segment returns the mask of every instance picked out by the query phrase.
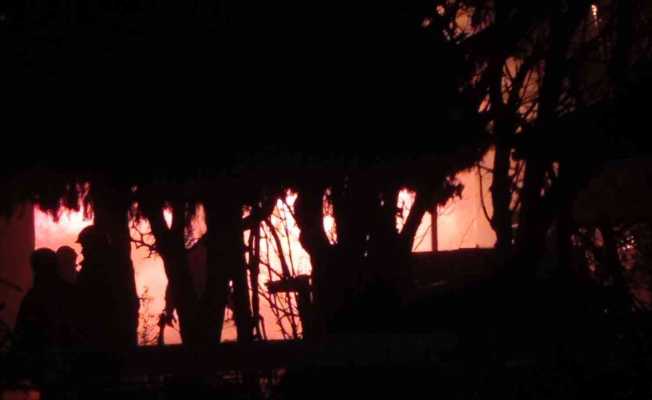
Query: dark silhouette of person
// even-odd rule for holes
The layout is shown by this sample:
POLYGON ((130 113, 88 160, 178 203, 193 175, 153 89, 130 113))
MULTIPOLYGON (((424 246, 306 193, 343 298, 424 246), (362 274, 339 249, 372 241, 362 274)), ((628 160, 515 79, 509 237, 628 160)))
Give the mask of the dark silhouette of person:
POLYGON ((62 246, 57 250, 58 268, 58 275, 63 281, 69 285, 74 285, 76 281, 77 277, 77 260, 78 256, 75 250, 68 246, 62 246))
POLYGON ((125 302, 120 297, 120 275, 115 273, 116 255, 110 244, 108 236, 92 225, 83 229, 80 233, 77 242, 81 244, 83 259, 76 284, 81 305, 79 310, 84 333, 87 340, 86 344, 94 350, 114 350, 121 347, 120 336, 117 330, 121 321, 125 319, 121 305, 125 302))
POLYGON ((62 306, 62 316, 65 320, 67 331, 69 334, 66 345, 74 346, 83 343, 84 339, 83 326, 81 317, 80 308, 82 303, 76 283, 77 277, 77 262, 78 254, 74 249, 68 246, 62 246, 56 251, 57 259, 57 273, 59 289, 59 301, 62 306))
POLYGON ((21 304, 16 322, 15 330, 19 348, 32 352, 58 347, 65 343, 69 332, 65 332, 68 328, 63 311, 64 305, 59 301, 62 288, 61 282, 57 273, 58 267, 57 256, 51 249, 41 248, 33 252, 30 260, 34 276, 33 286, 26 294, 21 304))
POLYGON ((63 354, 74 340, 73 327, 74 323, 66 310, 68 305, 65 299, 65 287, 58 275, 58 265, 56 253, 50 249, 43 248, 33 251, 30 259, 34 277, 33 286, 26 294, 21 304, 15 326, 15 340, 14 353, 17 358, 15 372, 22 378, 27 377, 43 387, 62 380, 65 371, 63 354))

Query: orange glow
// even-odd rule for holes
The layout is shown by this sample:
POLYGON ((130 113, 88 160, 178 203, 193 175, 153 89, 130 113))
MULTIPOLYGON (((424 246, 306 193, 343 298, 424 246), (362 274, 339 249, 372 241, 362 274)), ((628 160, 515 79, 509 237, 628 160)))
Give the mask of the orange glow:
POLYGON ((416 192, 406 189, 402 189, 398 194, 396 207, 400 210, 400 214, 397 215, 396 222, 396 228, 398 232, 401 232, 404 225, 408 219, 411 208, 414 203, 416 195, 416 192))
POLYGON ((333 245, 337 243, 337 226, 336 222, 335 217, 334 207, 330 199, 331 193, 331 189, 329 188, 325 191, 322 202, 323 227, 330 244, 333 245))
POLYGON ((163 209, 163 213, 164 219, 169 230, 171 228, 173 220, 173 215, 171 207, 166 207, 163 209))
POLYGON ((293 207, 296 200, 298 196, 298 193, 294 192, 293 191, 288 189, 286 192, 285 203, 291 208, 293 207))
MULTIPOLYGON (((282 258, 292 276, 303 274, 310 275, 311 271, 310 257, 301 245, 299 240, 300 232, 293 215, 294 211, 293 206, 299 194, 288 190, 285 199, 279 199, 269 219, 271 227, 264 223, 260 225, 259 255, 261 263, 258 284, 261 291, 260 302, 260 313, 264 330, 268 339, 282 339, 291 337, 296 333, 300 338, 302 329, 298 316, 297 301, 295 293, 280 294, 270 298, 266 289, 268 282, 280 280, 283 273, 282 258), (279 239, 280 250, 273 238, 271 229, 274 230, 279 239), (284 312, 292 318, 280 317, 284 312)), ((244 235, 245 244, 248 242, 250 232, 246 231, 244 235)))
POLYGON ((187 238, 186 243, 186 247, 189 248, 193 245, 207 233, 207 228, 205 216, 205 210, 203 204, 199 203, 196 207, 195 212, 190 222, 190 225, 186 231, 187 238))
MULTIPOLYGON (((485 200, 489 215, 492 213, 489 189, 492 180, 489 172, 483 175, 482 194, 479 187, 478 170, 474 169, 458 174, 457 178, 465 187, 461 199, 452 199, 444 206, 439 208, 437 221, 439 250, 449 250, 464 247, 492 247, 495 241, 495 235, 483 213, 480 201, 480 194, 485 200)), ((295 201, 300 194, 288 190, 284 201, 279 199, 269 220, 280 239, 281 254, 277 249, 268 226, 261 224, 259 248, 261 261, 265 264, 260 266, 259 286, 264 289, 270 280, 278 280, 281 273, 281 256, 285 258, 292 275, 311 274, 310 256, 299 242, 300 230, 293 217, 295 201)), ((167 281, 161 258, 144 247, 139 248, 132 243, 132 258, 138 295, 143 296, 146 290, 150 299, 145 307, 141 307, 139 337, 148 337, 145 320, 157 331, 158 316, 164 310, 167 281)), ((80 246, 75 242, 80 231, 94 222, 84 219, 83 212, 63 211, 57 223, 52 217, 35 208, 34 212, 35 232, 35 246, 56 249, 65 244, 80 252, 80 246)), ((292 329, 286 318, 279 323, 268 300, 261 298, 260 309, 268 339, 281 339, 292 329)), ((204 205, 199 205, 189 227, 187 244, 189 248, 207 232, 204 205)), ((414 244, 413 251, 430 251, 431 216, 426 212, 418 229, 414 244)), ((329 202, 327 190, 324 200, 324 228, 333 244, 337 242, 335 211, 329 202)), ((397 229, 401 229, 415 199, 415 193, 404 189, 398 195, 397 206, 403 211, 397 221, 397 229)), ((236 332, 231 310, 227 310, 222 335, 224 341, 236 340, 236 332)), ((172 329, 168 328, 164 330, 165 344, 181 343, 177 325, 172 329)), ((279 296, 282 305, 296 314, 296 296, 279 296)), ((142 232, 150 232, 149 222, 143 218, 136 228, 142 232)), ((162 212, 169 227, 172 222, 172 209, 167 208, 162 212)), ((487 167, 493 164, 493 153, 489 152, 481 163, 487 167)), ((154 237, 146 234, 144 240, 153 245, 154 237)), ((132 227, 131 234, 137 238, 137 231, 132 227)), ((193 251, 202 252, 201 246, 197 246, 193 251)), ((251 232, 247 231, 244 235, 245 242, 251 232)), ((243 210, 243 217, 249 214, 250 210, 243 210)), ((201 253, 189 256, 201 258, 201 253)))
POLYGON ((335 218, 331 215, 325 215, 323 218, 323 227, 328 237, 330 244, 334 244, 337 243, 337 234, 336 229, 335 218))
MULTIPOLYGON (((158 319, 165 306, 165 293, 168 282, 165 272, 162 259, 156 254, 150 255, 148 249, 144 247, 138 248, 134 242, 131 246, 131 256, 134 266, 134 275, 138 296, 143 297, 147 291, 146 307, 141 303, 138 332, 139 344, 144 346, 143 337, 151 338, 156 336, 158 319)), ((164 340, 166 344, 174 344, 181 343, 180 335, 177 329, 164 329, 164 340)), ((149 221, 142 218, 135 227, 130 228, 132 237, 138 237, 136 232, 151 232, 149 221)), ((154 244, 155 241, 153 235, 147 235, 142 239, 149 244, 154 244)))
MULTIPOLYGON (((490 189, 492 179, 491 174, 485 171, 480 175, 477 166, 469 170, 458 173, 454 178, 464 186, 461 198, 452 198, 444 205, 437 208, 437 235, 438 250, 454 250, 462 248, 490 248, 494 246, 496 238, 495 234, 484 214, 482 207, 482 198, 490 218, 493 212, 490 189), (482 185, 479 184, 480 176, 482 180, 482 185)), ((431 213, 425 213, 416 233, 413 245, 413 252, 427 252, 432 251, 431 229, 432 219, 431 213)), ((397 229, 401 229, 414 201, 414 193, 404 189, 399 193, 397 207, 403 211, 403 217, 397 216, 397 229)), ((484 168, 490 167, 493 163, 493 150, 487 153, 480 164, 484 168)))
MULTIPOLYGON (((490 218, 493 212, 490 189, 492 178, 490 173, 482 170, 482 191, 480 191, 478 168, 474 167, 470 170, 457 173, 456 178, 464 187, 461 198, 450 199, 443 207, 438 208, 437 228, 439 250, 453 250, 461 248, 490 248, 494 246, 496 238, 495 234, 484 214, 481 199, 483 199, 490 218)), ((484 157, 480 164, 485 168, 493 166, 494 151, 489 151, 484 157)), ((426 239, 424 242, 429 243, 426 239)))
POLYGON ((5 400, 41 400, 41 393, 36 389, 2 389, 0 392, 0 399, 5 400))
POLYGON ((81 258, 81 246, 76 242, 79 232, 84 228, 93 224, 93 219, 84 219, 84 209, 83 207, 78 211, 64 209, 60 210, 59 220, 55 222, 53 216, 40 210, 38 207, 34 207, 35 248, 47 247, 55 251, 60 247, 66 245, 72 247, 79 255, 78 263, 81 258))
MULTIPOLYGON (((77 212, 70 210, 60 210, 60 218, 55 222, 52 216, 35 207, 34 212, 35 240, 35 248, 47 247, 55 250, 64 245, 71 246, 79 255, 78 263, 81 258, 81 246, 76 242, 79 232, 85 227, 93 224, 93 219, 84 219, 84 208, 77 212)), ((143 295, 146 288, 150 298, 148 310, 141 309, 139 332, 139 337, 141 337, 143 326, 142 322, 145 317, 158 321, 158 317, 165 305, 164 301, 167 284, 167 279, 164 272, 162 260, 156 255, 149 256, 147 248, 136 248, 135 244, 132 244, 132 258, 134 265, 135 280, 139 297, 143 295)), ((171 329, 165 329, 165 343, 181 343, 178 331, 171 329)), ((142 232, 150 232, 149 221, 141 220, 137 227, 142 232)), ((144 238, 146 242, 152 244, 155 240, 149 235, 144 238)), ((132 235, 137 234, 132 227, 132 235)))
POLYGON ((415 235, 412 251, 415 252, 428 252, 432 251, 432 241, 431 236, 432 236, 431 215, 428 211, 424 215, 415 235))

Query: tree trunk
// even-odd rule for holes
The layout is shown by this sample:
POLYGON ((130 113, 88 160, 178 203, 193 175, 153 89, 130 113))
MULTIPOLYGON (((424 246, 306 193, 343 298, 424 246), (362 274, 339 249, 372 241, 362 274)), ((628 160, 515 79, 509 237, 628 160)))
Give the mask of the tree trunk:
POLYGON ((248 266, 252 297, 252 310, 254 329, 254 337, 260 339, 265 339, 265 333, 260 316, 260 306, 259 287, 258 283, 260 271, 260 229, 258 226, 250 230, 248 245, 248 255, 249 257, 248 266))
POLYGON ((533 277, 537 261, 544 250, 545 236, 554 218, 552 213, 558 210, 563 198, 573 192, 568 183, 570 178, 565 178, 555 194, 557 198, 552 201, 544 201, 544 196, 549 198, 553 189, 549 187, 545 196, 541 193, 546 188, 546 175, 551 169, 555 156, 551 143, 563 143, 563 138, 558 137, 556 132, 551 130, 558 118, 558 109, 563 89, 563 83, 566 76, 567 54, 575 30, 588 11, 588 6, 583 4, 572 4, 566 13, 559 12, 551 17, 550 48, 544 61, 545 69, 539 95, 539 111, 535 125, 536 129, 529 132, 529 146, 523 187, 521 194, 521 209, 519 215, 519 226, 515 243, 519 249, 519 265, 513 267, 528 269, 522 272, 528 276, 533 277))
POLYGON ((309 254, 312 270, 311 276, 312 296, 312 303, 310 323, 312 324, 312 332, 318 336, 324 333, 327 329, 327 322, 334 316, 336 306, 334 302, 336 294, 332 292, 335 287, 332 283, 329 268, 329 261, 333 254, 333 249, 329 242, 323 227, 323 198, 326 188, 320 185, 303 184, 299 188, 299 195, 294 206, 297 226, 301 229, 299 240, 302 246, 309 254))
POLYGON ((512 212, 510 209, 511 197, 512 193, 511 186, 511 179, 509 173, 511 148, 500 139, 495 148, 495 153, 491 191, 493 210, 493 215, 491 221, 491 225, 496 234, 496 251, 498 267, 502 269, 506 266, 511 256, 512 242, 512 212))
POLYGON ((238 341, 245 342, 251 341, 253 337, 253 318, 252 318, 244 256, 243 227, 241 215, 241 209, 242 205, 233 199, 225 198, 215 194, 211 199, 206 208, 208 235, 208 254, 209 272, 212 276, 211 286, 214 293, 205 304, 211 309, 213 314, 223 315, 227 299, 229 281, 232 281, 234 297, 234 314, 238 336, 238 341))
POLYGON ((182 341, 186 345, 195 346, 204 344, 200 321, 203 317, 199 308, 199 300, 198 295, 195 291, 190 273, 185 246, 184 230, 185 226, 185 205, 181 202, 172 203, 172 226, 168 228, 163 216, 163 203, 158 201, 153 205, 143 208, 143 212, 149 221, 154 236, 156 240, 156 248, 163 261, 164 267, 168 281, 170 297, 167 301, 172 301, 172 304, 167 304, 167 308, 177 310, 182 341))
POLYGON ((123 188, 106 186, 99 183, 92 189, 94 218, 94 223, 98 230, 107 234, 111 241, 112 250, 115 256, 114 276, 115 296, 115 315, 110 317, 114 319, 113 330, 107 337, 111 337, 112 342, 118 348, 124 349, 137 346, 137 333, 139 310, 139 302, 135 282, 133 264, 131 258, 131 242, 129 230, 127 210, 129 209, 129 192, 123 188))

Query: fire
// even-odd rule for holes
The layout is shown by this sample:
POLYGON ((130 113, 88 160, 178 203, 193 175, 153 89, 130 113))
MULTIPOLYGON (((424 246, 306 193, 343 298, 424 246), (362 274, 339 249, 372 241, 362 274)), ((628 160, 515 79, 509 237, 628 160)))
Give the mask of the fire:
POLYGON ((173 220, 173 215, 172 210, 170 207, 166 207, 163 211, 164 219, 169 230, 171 228, 173 220))
MULTIPOLYGON (((55 222, 53 216, 42 211, 38 207, 34 207, 35 244, 36 248, 46 247, 55 250, 64 245, 71 247, 81 255, 81 246, 76 242, 79 232, 84 228, 93 224, 93 219, 84 218, 84 210, 83 206, 79 211, 61 209, 59 219, 55 222)), ((142 297, 146 289, 150 300, 147 310, 141 309, 141 322, 152 315, 158 316, 165 306, 165 292, 167 285, 167 279, 164 272, 162 260, 156 255, 150 256, 148 251, 145 247, 138 248, 132 243, 132 258, 138 295, 142 297), (145 312, 151 315, 144 315, 145 312)), ((180 343, 180 338, 177 331, 172 329, 167 329, 165 333, 167 343, 180 343)), ((141 232, 150 232, 149 221, 141 220, 136 227, 132 229, 132 236, 136 235, 136 229, 141 232)), ((172 213, 168 209, 169 215, 166 219, 170 225, 172 213)), ((153 244, 153 236, 146 237, 146 241, 153 244)), ((139 330, 143 328, 141 323, 139 330)))
MULTIPOLYGON (((490 214, 491 209, 489 189, 491 182, 490 174, 485 175, 481 194, 477 169, 458 174, 457 178, 465 187, 462 199, 453 199, 438 210, 437 226, 439 250, 456 249, 462 247, 492 247, 495 241, 495 235, 482 211, 479 199, 483 196, 490 214)), ((164 310, 167 281, 161 258, 144 247, 138 247, 132 243, 132 257, 138 295, 142 297, 146 293, 149 298, 146 307, 141 307, 141 324, 139 328, 139 338, 147 324, 157 329, 158 315, 164 310)), ((300 244, 300 230, 294 219, 294 205, 300 193, 287 191, 284 199, 279 199, 269 221, 281 238, 281 251, 294 275, 311 273, 310 257, 300 244)), ((56 223, 53 217, 35 207, 34 212, 35 236, 35 246, 55 249, 64 245, 72 246, 79 254, 81 247, 75 242, 80 231, 94 222, 85 218, 83 208, 78 211, 62 210, 56 223)), ((268 281, 277 279, 281 271, 279 254, 268 226, 261 224, 260 258, 267 266, 262 266, 258 285, 265 288, 268 281)), ((286 322, 282 322, 283 328, 277 323, 277 318, 266 299, 261 298, 260 305, 268 339, 283 339, 281 329, 290 330, 286 322)), ((192 247, 207 231, 204 207, 199 204, 189 227, 187 246, 192 247)), ((337 243, 336 211, 328 200, 329 192, 325 191, 323 212, 324 210, 323 226, 332 244, 337 243)), ((413 251, 431 251, 431 215, 426 213, 417 232, 413 251)), ((415 199, 415 193, 405 189, 398 194, 397 207, 401 211, 397 218, 397 230, 401 229, 415 199)), ((235 327, 229 311, 227 313, 222 336, 224 340, 234 340, 236 336, 235 327)), ((165 330, 165 344, 181 343, 178 329, 169 329, 165 330)), ((132 236, 137 237, 137 231, 150 232, 149 222, 143 218, 132 230, 132 236)), ((173 221, 172 210, 167 206, 162 212, 169 228, 173 221)), ((483 161, 483 165, 491 165, 493 155, 489 152, 483 161)), ((152 244, 154 239, 146 234, 145 241, 152 244)), ((250 232, 245 232, 245 242, 250 232)), ((245 209, 243 217, 250 212, 245 209)))
POLYGON ((36 248, 47 247, 56 251, 59 247, 66 245, 72 247, 79 254, 81 254, 81 246, 76 242, 79 232, 84 228, 93 224, 93 220, 84 218, 85 210, 83 207, 78 211, 64 209, 60 210, 58 220, 55 222, 54 216, 41 210, 37 207, 34 207, 35 247, 36 248))

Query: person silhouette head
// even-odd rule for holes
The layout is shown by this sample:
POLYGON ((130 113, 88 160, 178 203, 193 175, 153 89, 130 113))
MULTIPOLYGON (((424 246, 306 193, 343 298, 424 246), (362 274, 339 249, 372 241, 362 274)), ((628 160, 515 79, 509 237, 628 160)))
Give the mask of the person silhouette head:
POLYGON ((58 263, 56 253, 52 250, 48 248, 39 248, 32 253, 30 261, 33 273, 34 273, 34 286, 41 286, 55 281, 57 276, 58 263))
POLYGON ((64 281, 69 284, 74 284, 76 279, 77 269, 77 259, 78 255, 74 249, 68 246, 61 246, 57 251, 56 255, 58 260, 58 274, 60 278, 64 281))
POLYGON ((86 260, 89 257, 105 251, 109 245, 108 237, 100 232, 95 225, 90 225, 81 231, 78 237, 77 243, 81 244, 82 248, 82 254, 86 260))

